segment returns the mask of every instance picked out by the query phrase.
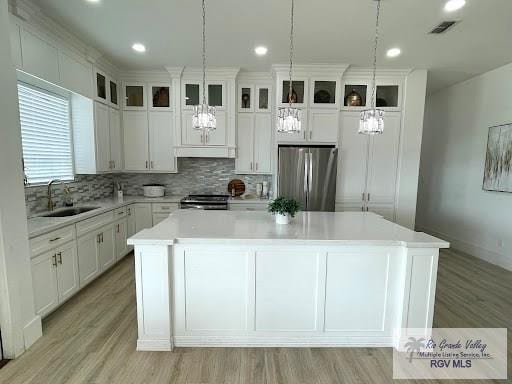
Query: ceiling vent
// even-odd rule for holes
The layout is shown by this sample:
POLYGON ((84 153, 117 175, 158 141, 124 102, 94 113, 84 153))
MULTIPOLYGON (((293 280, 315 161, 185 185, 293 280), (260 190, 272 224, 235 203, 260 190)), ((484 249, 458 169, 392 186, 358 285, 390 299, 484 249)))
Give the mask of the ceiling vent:
POLYGON ((459 22, 457 21, 443 21, 429 32, 431 34, 441 34, 446 32, 459 22))

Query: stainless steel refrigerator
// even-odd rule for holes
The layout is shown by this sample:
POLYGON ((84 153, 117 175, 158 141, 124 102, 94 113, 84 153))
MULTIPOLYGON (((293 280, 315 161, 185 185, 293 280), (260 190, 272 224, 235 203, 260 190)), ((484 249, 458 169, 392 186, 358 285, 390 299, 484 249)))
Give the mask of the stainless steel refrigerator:
POLYGON ((335 211, 336 182, 337 168, 337 158, 338 150, 332 146, 280 146, 278 152, 278 195, 297 200, 301 205, 301 210, 312 211, 335 211))

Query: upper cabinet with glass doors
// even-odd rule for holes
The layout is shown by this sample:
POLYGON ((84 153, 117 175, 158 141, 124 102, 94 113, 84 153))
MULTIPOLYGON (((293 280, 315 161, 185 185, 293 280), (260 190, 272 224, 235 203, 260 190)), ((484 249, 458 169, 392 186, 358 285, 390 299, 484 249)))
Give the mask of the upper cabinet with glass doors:
POLYGON ((148 86, 148 102, 149 110, 156 111, 168 111, 172 109, 172 102, 171 87, 170 83, 149 83, 148 86))
MULTIPOLYGON (((370 80, 366 79, 356 80, 358 79, 346 79, 342 85, 343 95, 343 99, 342 110, 361 110, 371 107, 372 93, 373 89, 370 80)), ((402 83, 400 79, 393 79, 377 78, 375 101, 376 107, 385 110, 396 111, 401 109, 402 97, 402 83)))
POLYGON ((146 95, 146 84, 138 82, 125 82, 123 85, 123 110, 147 110, 146 95))
POLYGON ((95 100, 110 106, 114 108, 119 108, 119 92, 118 81, 116 80, 106 73, 102 71, 95 67, 94 72, 94 83, 95 87, 94 92, 95 100))
POLYGON ((340 89, 340 81, 335 79, 331 79, 325 78, 326 79, 312 78, 310 87, 312 91, 310 101, 310 106, 316 108, 335 108, 339 105, 340 89))

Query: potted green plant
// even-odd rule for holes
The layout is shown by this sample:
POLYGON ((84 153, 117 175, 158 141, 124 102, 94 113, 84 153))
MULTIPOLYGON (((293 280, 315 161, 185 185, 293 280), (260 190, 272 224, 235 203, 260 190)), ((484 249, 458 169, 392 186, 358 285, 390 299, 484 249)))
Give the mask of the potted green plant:
POLYGON ((269 203, 268 208, 269 212, 275 215, 276 223, 279 224, 288 224, 290 217, 294 217, 296 213, 300 210, 300 204, 295 200, 280 196, 274 200, 269 203))

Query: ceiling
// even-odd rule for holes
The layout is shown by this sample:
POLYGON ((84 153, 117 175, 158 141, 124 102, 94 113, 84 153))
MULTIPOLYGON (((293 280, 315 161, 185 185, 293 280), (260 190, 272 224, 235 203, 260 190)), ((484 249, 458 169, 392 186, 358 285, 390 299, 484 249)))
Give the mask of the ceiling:
MULTIPOLYGON (((429 69, 428 88, 432 92, 512 61, 512 0, 467 0, 467 6, 449 15, 443 11, 445 0, 382 0, 382 27, 378 63, 380 67, 429 69), (461 23, 445 34, 437 36, 427 34, 437 23, 449 19, 460 19, 461 23), (394 59, 385 58, 386 49, 395 46, 402 48, 402 55, 394 59)), ((161 69, 165 66, 199 66, 201 62, 201 0, 102 0, 96 5, 83 0, 32 0, 46 14, 107 56, 112 61, 124 69, 161 69), (136 54, 130 47, 135 42, 145 43, 148 51, 144 54, 136 54)), ((286 63, 289 55, 289 16, 290 0, 208 0, 207 5, 207 45, 209 66, 240 66, 243 70, 268 71, 272 63, 286 63), (270 49, 266 57, 256 57, 252 49, 259 44, 265 45, 270 49)), ((376 2, 368 0, 295 0, 296 60, 300 64, 316 63, 345 63, 370 67, 376 2)))

